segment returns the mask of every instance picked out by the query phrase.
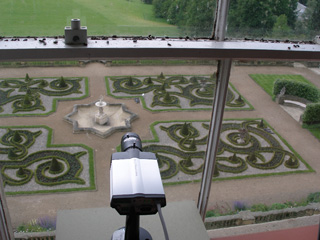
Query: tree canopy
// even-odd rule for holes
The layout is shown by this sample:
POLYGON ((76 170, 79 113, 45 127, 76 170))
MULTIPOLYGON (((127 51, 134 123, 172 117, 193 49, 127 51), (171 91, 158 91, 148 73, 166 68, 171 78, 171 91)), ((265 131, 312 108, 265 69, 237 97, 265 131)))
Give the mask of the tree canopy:
MULTIPOLYGON (((247 36, 254 37, 291 38, 296 33, 298 38, 309 38, 315 35, 320 29, 320 0, 231 0, 228 15, 228 35, 232 37, 243 37, 247 36), (297 11, 298 1, 307 6, 303 19, 297 19, 297 11)), ((181 31, 181 35, 198 36, 196 37, 212 36, 214 18, 216 6, 216 0, 143 0, 142 1, 150 3, 152 1, 154 8, 154 13, 156 17, 163 18, 171 24, 177 25, 181 31)))

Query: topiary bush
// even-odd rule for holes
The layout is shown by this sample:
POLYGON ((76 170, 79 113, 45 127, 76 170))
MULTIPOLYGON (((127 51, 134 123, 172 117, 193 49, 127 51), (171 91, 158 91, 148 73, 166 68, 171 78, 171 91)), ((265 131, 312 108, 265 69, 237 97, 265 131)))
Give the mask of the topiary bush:
POLYGON ((308 124, 316 124, 320 123, 320 102, 318 103, 312 103, 307 105, 305 110, 302 116, 302 119, 303 123, 308 124))
POLYGON ((278 95, 284 86, 285 88, 285 94, 299 97, 303 98, 312 102, 316 102, 320 101, 320 94, 319 89, 309 84, 301 82, 299 82, 291 80, 283 80, 279 79, 275 81, 273 88, 273 93, 274 95, 278 95))
POLYGON ((54 174, 60 173, 63 169, 63 166, 59 161, 58 162, 56 158, 53 158, 51 162, 50 168, 49 169, 49 173, 54 174))

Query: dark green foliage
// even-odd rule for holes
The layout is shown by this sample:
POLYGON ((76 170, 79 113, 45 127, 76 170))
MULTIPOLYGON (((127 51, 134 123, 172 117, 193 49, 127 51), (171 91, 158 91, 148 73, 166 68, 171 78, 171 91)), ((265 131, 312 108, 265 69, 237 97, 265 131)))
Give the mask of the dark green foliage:
POLYGON ((228 32, 235 35, 239 33, 243 36, 262 37, 270 33, 273 28, 277 18, 282 15, 286 17, 288 25, 292 28, 294 28, 296 21, 297 16, 296 13, 297 4, 297 0, 264 1, 242 0, 238 0, 236 1, 230 1, 228 28, 228 32))
POLYGON ((217 164, 216 164, 214 168, 214 174, 213 175, 214 177, 218 177, 220 175, 219 170, 217 164))
POLYGON ((276 203, 272 204, 269 208, 269 210, 279 210, 287 208, 287 205, 283 203, 276 203))
POLYGON ((10 148, 8 152, 8 158, 12 160, 16 160, 18 156, 15 152, 13 148, 10 148))
POLYGON ((229 158, 232 163, 237 163, 238 161, 236 154, 235 152, 233 155, 234 156, 232 156, 229 158))
POLYGON ((312 193, 308 195, 307 200, 309 202, 315 202, 319 203, 320 201, 320 192, 314 192, 316 193, 312 193))
POLYGON ((2 83, 2 87, 9 87, 8 81, 7 80, 3 80, 2 83))
POLYGON ((154 12, 156 17, 163 18, 171 24, 177 25, 183 32, 183 34, 202 36, 211 36, 216 5, 216 0, 200 0, 196 1, 182 0, 153 0, 154 12))
POLYGON ((14 142, 19 143, 23 140, 18 131, 15 131, 13 136, 12 139, 14 142))
MULTIPOLYGON (((137 97, 138 94, 146 94, 148 93, 153 95, 150 109, 147 100, 143 99, 142 98, 143 106, 149 110, 154 111, 175 110, 174 107, 184 110, 189 109, 185 107, 182 108, 180 99, 182 98, 188 101, 191 109, 194 110, 209 110, 209 108, 195 108, 195 106, 200 105, 212 106, 214 95, 215 83, 207 76, 192 76, 189 78, 182 76, 168 76, 161 80, 161 73, 157 78, 145 77, 138 77, 133 79, 133 86, 130 86, 130 77, 117 77, 107 78, 107 84, 110 84, 112 80, 113 93, 122 93, 129 94, 125 97, 137 97), (166 99, 164 100, 166 89, 170 89, 170 100, 166 94, 166 99), (205 82, 206 85, 204 90, 200 87, 200 82, 205 82), (156 106, 161 106, 161 109, 155 109, 156 106), (149 84, 151 80, 153 83, 149 84)), ((241 108, 247 110, 247 103, 242 99, 239 101, 235 100, 235 94, 229 87, 228 91, 226 105, 234 110, 241 108)), ((118 97, 124 97, 123 95, 118 97)))
POLYGON ((237 97, 236 102, 243 103, 244 101, 239 93, 238 99, 237 97))
POLYGON ((30 82, 31 78, 29 77, 28 72, 25 77, 25 82, 30 82))
POLYGON ((161 80, 165 79, 165 77, 162 71, 158 77, 158 79, 162 79, 161 80))
POLYGON ((320 123, 320 103, 312 103, 307 105, 305 110, 302 116, 303 123, 308 124, 316 124, 320 123))
POLYGON ((58 162, 56 158, 54 158, 51 160, 51 164, 49 170, 49 171, 51 174, 55 174, 61 172, 63 169, 61 165, 62 164, 58 162))
POLYGON ((304 83, 291 80, 283 80, 279 79, 275 81, 273 89, 273 93, 274 95, 278 95, 284 86, 286 90, 285 94, 299 97, 303 98, 312 102, 316 102, 320 101, 320 94, 319 90, 315 87, 309 84, 304 83))
POLYGON ((47 84, 45 80, 41 80, 40 84, 39 85, 40 88, 46 87, 47 85, 47 84))
POLYGON ((171 102, 172 100, 172 99, 169 92, 166 92, 164 98, 164 102, 167 103, 171 102))
POLYGON ((285 166, 289 168, 298 168, 299 166, 299 161, 296 159, 291 157, 286 161, 285 162, 285 166))
POLYGON ((318 0, 308 0, 307 4, 308 6, 308 7, 305 12, 305 17, 307 22, 307 26, 310 31, 312 31, 312 33, 317 33, 319 32, 316 32, 320 30, 320 1, 318 0))
POLYGON ((258 126, 260 128, 264 128, 265 126, 263 119, 261 119, 258 126))
POLYGON ((257 158, 255 154, 254 153, 250 153, 248 157, 248 160, 251 162, 255 163, 257 160, 257 158))
POLYGON ((126 85, 130 87, 133 86, 133 80, 131 76, 130 76, 126 84, 126 85))
POLYGON ((160 90, 162 91, 166 91, 166 84, 164 82, 161 86, 160 90))
POLYGON ((255 204, 251 206, 250 210, 253 212, 264 212, 269 210, 269 207, 265 204, 255 204))
POLYGON ((185 122, 182 127, 180 132, 182 136, 188 136, 189 134, 189 125, 185 122))
POLYGON ((161 169, 164 165, 163 160, 162 161, 161 156, 160 158, 157 152, 156 155, 156 156, 159 168, 161 169))
POLYGON ((196 142, 194 138, 193 139, 190 145, 190 150, 194 150, 192 149, 196 150, 197 149, 196 144, 196 142))
POLYGON ((27 94, 30 98, 32 95, 32 91, 29 87, 26 92, 26 96, 27 94))
POLYGON ((190 156, 187 156, 189 157, 185 160, 183 160, 183 163, 185 167, 189 167, 193 166, 193 163, 190 156))
POLYGON ((25 176, 26 173, 25 172, 23 168, 21 167, 20 167, 17 172, 16 174, 18 177, 22 177, 25 176))
POLYGON ((62 76, 59 80, 59 84, 58 85, 60 88, 64 88, 68 86, 64 78, 62 76))
MULTIPOLYGON (((20 78, 9 79, 11 80, 4 79, 2 82, 0 79, 0 89, 5 87, 3 85, 4 81, 10 81, 10 85, 8 84, 6 91, 0 97, 0 113, 3 105, 11 104, 12 113, 6 113, 3 115, 10 115, 19 112, 31 112, 36 110, 40 110, 44 111, 46 110, 42 102, 42 97, 65 97, 71 94, 82 94, 81 89, 80 79, 74 78, 65 80, 63 77, 52 80, 48 80, 36 78, 37 79, 31 79, 27 74, 25 78, 26 79, 20 78), (25 95, 22 93, 25 92, 25 95)), ((59 98, 51 99, 53 102, 52 107, 53 107, 52 111, 54 111, 56 106, 56 102, 59 98)), ((85 80, 85 88, 87 88, 87 80, 85 80)))
POLYGON ((24 97, 23 102, 23 107, 30 107, 32 104, 32 102, 29 95, 27 93, 24 97))
POLYGON ((148 77, 147 82, 147 84, 153 84, 151 77, 148 77))
POLYGON ((158 18, 166 18, 168 13, 168 9, 170 8, 171 2, 170 0, 153 0, 154 12, 155 16, 158 18))

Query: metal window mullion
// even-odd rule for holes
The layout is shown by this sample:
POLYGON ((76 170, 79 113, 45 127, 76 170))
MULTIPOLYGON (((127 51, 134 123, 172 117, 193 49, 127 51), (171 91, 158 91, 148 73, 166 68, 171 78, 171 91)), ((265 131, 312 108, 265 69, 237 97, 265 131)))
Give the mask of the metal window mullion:
POLYGON ((3 240, 13 240, 13 232, 10 217, 8 210, 6 201, 5 196, 5 194, 3 190, 3 185, 2 176, 0 172, 0 239, 3 240))
POLYGON ((209 199, 212 179, 213 177, 216 160, 216 156, 218 151, 218 147, 224 111, 225 104, 227 93, 232 61, 231 59, 219 61, 218 66, 218 74, 216 84, 215 95, 208 137, 207 147, 203 172, 200 192, 198 202, 198 208, 201 216, 203 220, 205 219, 206 211, 209 199))
MULTIPOLYGON (((216 86, 211 119, 208 137, 207 147, 202 178, 198 201, 198 209, 201 217, 204 222, 205 219, 206 211, 209 199, 211 187, 212 180, 216 163, 216 158, 220 136, 220 132, 222 124, 224 110, 227 93, 232 61, 231 59, 227 59, 223 60, 219 60, 218 64, 216 86)), ((214 27, 214 40, 223 41, 225 36, 226 28, 227 16, 229 4, 229 0, 218 0, 217 3, 216 20, 214 27)))

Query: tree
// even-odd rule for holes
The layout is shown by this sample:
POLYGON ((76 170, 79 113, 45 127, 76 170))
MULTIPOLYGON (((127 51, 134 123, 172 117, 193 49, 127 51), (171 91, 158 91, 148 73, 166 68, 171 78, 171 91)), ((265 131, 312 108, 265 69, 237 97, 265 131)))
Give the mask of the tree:
POLYGON ((279 0, 275 1, 271 1, 272 7, 272 11, 275 16, 280 17, 281 15, 285 15, 287 19, 287 22, 288 26, 293 27, 294 27, 296 22, 297 16, 296 10, 297 8, 298 0, 279 0))
MULTIPOLYGON (((242 36, 246 34, 253 36, 259 36, 259 37, 267 35, 273 30, 274 25, 278 19, 279 16, 284 15, 287 17, 287 25, 293 28, 295 25, 297 16, 296 13, 297 4, 297 0, 276 0, 278 1, 270 0, 236 0, 230 2, 229 18, 228 21, 229 32, 238 32, 242 34, 242 36)), ((281 17, 280 21, 283 21, 283 17, 281 17)))
POLYGON ((167 19, 167 17, 168 9, 169 9, 172 2, 171 0, 153 0, 154 12, 155 16, 159 18, 162 18, 167 19))
POLYGON ((212 35, 214 19, 216 4, 216 0, 192 0, 187 7, 187 16, 186 29, 187 33, 192 35, 199 36, 210 36, 212 35))
POLYGON ((305 14, 305 18, 307 22, 307 26, 310 31, 319 31, 320 29, 320 1, 318 0, 308 0, 307 4, 308 8, 306 10, 305 14))
POLYGON ((250 35, 258 36, 262 36, 266 33, 272 29, 275 20, 273 15, 272 8, 271 4, 267 1, 257 0, 238 0, 230 5, 230 10, 229 25, 231 29, 236 30, 245 34, 250 33, 250 35))
POLYGON ((187 0, 173 0, 169 8, 167 16, 167 20, 170 24, 174 24, 180 26, 180 28, 186 24, 187 14, 187 8, 189 1, 187 0))
POLYGON ((300 3, 304 5, 306 5, 308 0, 299 0, 299 4, 300 3))
POLYGON ((290 34, 290 28, 287 23, 287 16, 283 14, 277 18, 276 22, 273 27, 272 34, 273 37, 278 38, 285 37, 287 38, 290 34))

